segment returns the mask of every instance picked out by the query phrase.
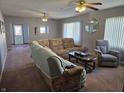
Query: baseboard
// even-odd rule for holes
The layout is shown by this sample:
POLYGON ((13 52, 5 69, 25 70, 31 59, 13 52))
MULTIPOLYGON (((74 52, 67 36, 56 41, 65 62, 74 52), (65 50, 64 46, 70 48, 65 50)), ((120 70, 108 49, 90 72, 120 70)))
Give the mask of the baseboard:
POLYGON ((2 67, 2 69, 0 75, 0 84, 2 79, 2 78, 5 65, 7 56, 7 54, 6 54, 2 67))
POLYGON ((26 44, 30 44, 28 43, 23 43, 26 44))

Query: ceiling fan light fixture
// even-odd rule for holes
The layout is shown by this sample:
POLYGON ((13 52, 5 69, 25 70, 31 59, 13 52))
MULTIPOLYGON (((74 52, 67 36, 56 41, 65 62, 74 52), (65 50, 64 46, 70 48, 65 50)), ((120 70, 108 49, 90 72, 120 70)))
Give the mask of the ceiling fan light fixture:
POLYGON ((93 3, 86 3, 85 0, 79 0, 74 4, 76 4, 75 9, 75 11, 80 13, 86 10, 88 8, 96 11, 100 10, 97 8, 93 6, 95 5, 101 5, 103 4, 99 2, 93 3))
POLYGON ((42 20, 43 22, 47 22, 48 20, 48 18, 47 17, 43 17, 42 20))
POLYGON ((42 16, 42 21, 45 22, 49 21, 48 20, 48 18, 45 14, 45 12, 43 18, 42 16))
POLYGON ((86 7, 81 5, 79 5, 75 7, 75 10, 80 13, 86 10, 86 7))

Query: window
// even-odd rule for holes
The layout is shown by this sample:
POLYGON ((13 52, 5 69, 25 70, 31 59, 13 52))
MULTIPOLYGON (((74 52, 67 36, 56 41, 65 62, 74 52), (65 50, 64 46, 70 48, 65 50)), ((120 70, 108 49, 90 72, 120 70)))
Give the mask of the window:
POLYGON ((66 23, 62 26, 64 26, 63 29, 63 37, 66 38, 73 38, 75 43, 75 44, 79 44, 80 42, 80 22, 75 22, 73 23, 66 23))
POLYGON ((108 18, 106 19, 105 28, 105 32, 104 39, 109 41, 110 47, 114 49, 123 50, 124 52, 124 16, 120 17, 116 17, 108 18))
POLYGON ((14 25, 15 36, 16 35, 22 35, 22 25, 14 25))
POLYGON ((48 26, 41 26, 40 29, 40 33, 43 34, 48 33, 49 29, 48 30, 48 26))

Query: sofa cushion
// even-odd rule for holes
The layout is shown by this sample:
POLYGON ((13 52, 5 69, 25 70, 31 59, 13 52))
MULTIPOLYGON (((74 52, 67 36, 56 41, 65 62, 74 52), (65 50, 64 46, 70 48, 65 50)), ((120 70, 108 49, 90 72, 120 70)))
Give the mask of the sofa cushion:
POLYGON ((65 49, 68 48, 73 48, 74 46, 74 40, 71 38, 66 38, 62 39, 63 41, 63 45, 65 49))
POLYGON ((109 54, 102 54, 102 60, 106 62, 109 61, 113 61, 111 62, 116 61, 117 61, 117 57, 114 56, 109 54))
POLYGON ((68 50, 64 49, 60 50, 54 50, 55 53, 63 58, 66 58, 64 59, 68 58, 68 50))
POLYGON ((67 52, 72 51, 82 51, 84 50, 80 47, 74 47, 72 48, 67 48, 65 49, 69 51, 67 52))
POLYGON ((45 46, 49 47, 49 40, 47 39, 43 39, 45 40, 38 40, 38 42, 40 45, 45 47, 45 46))
POLYGON ((68 53, 68 51, 64 49, 60 50, 54 50, 55 53, 59 55, 63 54, 68 53))
POLYGON ((63 44, 62 39, 51 39, 50 41, 49 39, 50 48, 53 50, 59 50, 63 49, 63 44))

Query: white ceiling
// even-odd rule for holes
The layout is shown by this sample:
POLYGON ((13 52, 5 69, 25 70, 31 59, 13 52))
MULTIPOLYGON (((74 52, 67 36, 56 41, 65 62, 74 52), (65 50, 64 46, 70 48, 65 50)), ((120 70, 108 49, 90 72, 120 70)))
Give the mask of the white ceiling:
MULTIPOLYGON (((46 12, 50 18, 54 18, 57 19, 70 17, 78 15, 75 11, 74 9, 76 0, 0 0, 0 8, 5 15, 14 16, 31 17, 41 17, 42 15, 43 14, 38 11, 41 11, 46 12)), ((124 0, 84 0, 89 3, 94 2, 100 2, 104 4, 101 6, 95 6, 100 9, 104 9, 118 6, 123 5, 124 5, 124 0)), ((87 11, 85 11, 85 13, 90 11, 94 11, 93 10, 87 9, 87 11)))

